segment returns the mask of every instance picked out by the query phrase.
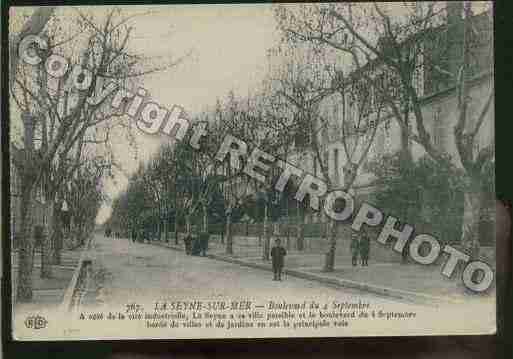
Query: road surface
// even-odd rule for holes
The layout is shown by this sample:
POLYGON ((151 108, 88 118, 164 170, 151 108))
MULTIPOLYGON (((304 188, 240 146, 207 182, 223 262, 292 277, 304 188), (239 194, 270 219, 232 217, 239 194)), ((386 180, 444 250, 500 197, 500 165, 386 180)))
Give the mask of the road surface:
MULTIPOLYGON (((48 328, 48 332, 39 332, 42 338, 97 339, 239 338, 246 337, 376 336, 490 333, 495 330, 494 306, 471 302, 460 305, 437 307, 403 302, 357 290, 329 287, 319 282, 284 275, 282 281, 273 281, 271 272, 208 258, 185 255, 183 252, 149 243, 134 243, 126 239, 107 238, 97 234, 93 240, 93 247, 88 254, 93 261, 93 276, 88 277, 86 294, 77 309, 60 317, 45 314, 52 323, 60 323, 48 328), (233 303, 247 303, 246 307, 237 305, 234 309, 233 303), (200 303, 199 307, 191 307, 191 303, 200 303)), ((22 318, 16 324, 20 337, 30 336, 23 324, 22 318)))
POLYGON ((186 255, 182 252, 147 243, 134 243, 126 239, 113 239, 97 235, 94 241, 95 265, 102 273, 100 300, 107 305, 123 303, 129 298, 134 301, 152 298, 156 300, 205 299, 241 299, 248 298, 265 301, 274 298, 278 300, 288 299, 303 300, 327 298, 343 301, 370 301, 376 304, 387 304, 398 301, 378 297, 372 294, 349 289, 332 288, 317 282, 283 275, 283 281, 273 281, 271 272, 238 265, 208 258, 186 255))

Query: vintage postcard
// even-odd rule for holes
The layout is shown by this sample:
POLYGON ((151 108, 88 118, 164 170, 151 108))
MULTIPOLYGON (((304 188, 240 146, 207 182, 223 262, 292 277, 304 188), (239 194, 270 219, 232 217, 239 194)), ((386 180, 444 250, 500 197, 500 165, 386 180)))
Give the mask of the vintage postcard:
POLYGON ((10 217, 9 238, 12 315, 13 340, 166 339, 323 337, 491 334, 496 333, 496 237, 493 26, 494 15, 492 2, 431 1, 390 3, 240 4, 9 7, 9 111, 10 217))

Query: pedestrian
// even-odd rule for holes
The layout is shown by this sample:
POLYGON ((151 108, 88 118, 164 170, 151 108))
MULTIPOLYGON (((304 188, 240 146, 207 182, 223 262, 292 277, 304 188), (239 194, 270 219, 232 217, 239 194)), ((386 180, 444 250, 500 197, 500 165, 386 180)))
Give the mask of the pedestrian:
POLYGON ((151 228, 149 224, 147 224, 145 228, 145 238, 147 243, 151 243, 151 237, 152 233, 151 232, 151 228))
POLYGON ((205 231, 202 231, 199 236, 200 244, 201 248, 202 256, 206 256, 206 252, 208 249, 209 233, 205 231))
POLYGON ((287 253, 285 249, 281 246, 281 242, 280 238, 276 238, 275 242, 275 246, 271 249, 271 253, 273 272, 274 275, 273 280, 277 280, 281 281, 281 275, 284 264, 284 257, 285 257, 287 253))
POLYGON ((201 241, 200 236, 196 231, 192 236, 192 245, 191 254, 195 256, 199 256, 201 254, 202 250, 202 245, 201 241))
POLYGON ((360 252, 360 245, 357 234, 353 231, 351 233, 351 237, 350 248, 352 259, 352 266, 357 266, 358 262, 358 256, 360 252))
POLYGON ((185 251, 187 255, 191 255, 192 253, 192 237, 190 233, 187 233, 183 240, 184 240, 185 250, 185 251))
POLYGON ((137 234, 135 227, 133 228, 132 229, 132 234, 131 232, 132 242, 136 243, 134 242, 136 242, 137 234))
POLYGON ((368 262, 370 247, 370 239, 367 233, 363 228, 362 230, 362 237, 360 243, 360 249, 361 265, 364 266, 368 266, 368 262))

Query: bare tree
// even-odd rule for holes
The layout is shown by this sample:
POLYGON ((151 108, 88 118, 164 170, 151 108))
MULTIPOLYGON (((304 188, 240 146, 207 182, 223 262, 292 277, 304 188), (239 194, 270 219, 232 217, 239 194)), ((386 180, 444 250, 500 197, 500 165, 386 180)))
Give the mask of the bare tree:
POLYGON ((297 39, 317 42, 341 54, 349 54, 354 58, 361 58, 382 68, 390 82, 395 82, 394 91, 381 91, 391 113, 401 128, 401 142, 406 145, 410 140, 421 146, 428 155, 454 173, 456 178, 463 177, 466 187, 465 193, 462 238, 463 243, 475 243, 482 202, 482 179, 487 176, 487 168, 494 158, 493 142, 484 143, 480 132, 490 111, 494 96, 493 81, 485 82, 485 94, 476 90, 475 79, 482 74, 491 73, 491 40, 492 30, 489 11, 478 15, 473 14, 471 2, 451 2, 445 5, 430 2, 425 4, 396 4, 388 7, 378 4, 315 6, 316 16, 289 19, 282 11, 284 26, 288 28, 288 33, 297 39), (456 148, 455 152, 437 144, 427 121, 423 98, 425 91, 436 91, 446 88, 456 92, 452 138, 456 148), (424 82, 418 83, 421 75, 424 82))
MULTIPOLYGON (((32 257, 34 242, 31 234, 33 218, 33 200, 35 192, 45 178, 50 179, 47 183, 54 182, 48 188, 48 195, 56 196, 55 188, 61 181, 55 182, 49 171, 66 167, 67 154, 82 141, 102 142, 106 140, 88 136, 93 130, 114 122, 127 121, 122 110, 107 109, 103 105, 110 96, 100 97, 99 94, 104 91, 103 86, 104 78, 121 87, 127 86, 142 76, 168 67, 173 64, 155 65, 143 56, 131 53, 127 50, 132 28, 128 23, 128 18, 121 15, 119 9, 114 8, 107 12, 103 22, 76 9, 76 21, 64 21, 55 15, 48 24, 45 35, 48 40, 47 49, 36 49, 42 61, 35 65, 30 65, 16 61, 10 63, 16 68, 11 68, 12 80, 11 98, 21 114, 23 145, 22 154, 14 164, 18 168, 21 179, 21 235, 18 297, 19 301, 30 301, 32 297, 32 257), (77 62, 77 66, 59 78, 46 76, 45 61, 56 50, 77 62), (80 67, 89 69, 90 78, 76 70, 80 67), (70 31, 61 31, 65 27, 70 31)), ((51 260, 52 234, 44 241, 43 256, 45 268, 50 269, 46 264, 51 260)), ((11 121, 16 112, 11 110, 11 121)), ((51 273, 45 270, 43 276, 51 273)))
MULTIPOLYGON (((316 48, 285 43, 285 47, 289 60, 275 78, 275 92, 293 106, 293 122, 296 129, 296 153, 311 158, 313 175, 323 180, 329 191, 342 188, 348 192, 356 179, 358 170, 365 161, 375 137, 376 131, 382 120, 382 110, 385 104, 381 99, 370 95, 375 86, 375 82, 356 81, 352 78, 345 78, 342 69, 336 65, 330 65, 316 48), (343 185, 340 181, 338 163, 329 167, 330 159, 326 144, 331 141, 341 142, 345 160, 343 185), (341 109, 333 116, 333 107, 341 109), (376 109, 375 113, 371 115, 371 109, 376 109)), ((335 221, 329 221, 330 249, 326 256, 325 271, 333 271, 336 245, 337 226, 335 221)), ((355 61, 357 67, 360 63, 355 61)))

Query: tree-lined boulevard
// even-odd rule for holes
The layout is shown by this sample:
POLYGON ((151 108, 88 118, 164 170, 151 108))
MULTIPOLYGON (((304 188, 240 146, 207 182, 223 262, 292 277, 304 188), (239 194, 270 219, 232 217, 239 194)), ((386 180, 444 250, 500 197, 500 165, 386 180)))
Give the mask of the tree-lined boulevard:
POLYGON ((181 252, 145 243, 134 243, 128 240, 113 240, 98 234, 95 238, 95 259, 107 275, 100 294, 101 305, 122 307, 129 302, 146 302, 153 299, 157 301, 161 299, 189 300, 193 298, 212 299, 250 299, 254 302, 267 303, 269 299, 294 298, 300 293, 302 298, 328 297, 332 296, 341 300, 354 301, 370 301, 379 304, 388 304, 391 300, 349 289, 342 291, 328 287, 324 284, 288 276, 283 282, 273 282, 271 272, 242 266, 202 257, 188 256, 181 252))
MULTIPOLYGON (((260 272, 188 256, 150 246, 149 242, 183 244, 183 238, 216 237, 226 256, 239 257, 244 238, 258 238, 257 256, 269 263, 274 239, 281 237, 285 247, 308 259, 315 255, 324 273, 334 273, 348 263, 339 263, 340 253, 349 253, 353 231, 347 222, 337 221, 312 207, 324 208, 327 199, 308 195, 297 200, 296 195, 304 182, 298 177, 276 192, 280 172, 270 162, 290 163, 325 186, 326 192, 343 191, 352 194, 358 203, 368 201, 398 221, 389 238, 397 243, 408 231, 408 223, 465 253, 467 261, 482 260, 494 267, 494 164, 492 44, 491 9, 476 10, 470 2, 431 2, 424 4, 308 4, 271 6, 280 41, 268 51, 265 75, 245 96, 233 91, 218 94, 215 104, 204 104, 204 110, 186 115, 192 130, 185 132, 184 123, 159 122, 164 134, 152 130, 162 145, 132 173, 124 173, 123 158, 140 150, 134 140, 159 119, 159 111, 138 111, 134 103, 158 103, 149 90, 146 97, 137 97, 148 78, 169 70, 180 71, 180 64, 191 60, 187 55, 152 58, 134 50, 132 34, 138 17, 152 16, 152 12, 129 14, 117 6, 101 12, 84 9, 36 9, 30 17, 15 19, 11 35, 10 101, 12 131, 11 167, 17 188, 12 247, 17 252, 17 302, 30 302, 33 296, 34 252, 41 251, 40 278, 50 278, 63 250, 82 248, 99 227, 110 237, 96 236, 103 266, 114 265, 123 286, 115 295, 135 294, 137 290, 126 287, 129 277, 138 279, 133 288, 155 290, 168 279, 185 294, 216 286, 212 278, 225 273, 220 287, 239 278, 248 282, 255 292, 269 293, 260 272), (245 169, 249 158, 216 157, 224 141, 231 135, 250 149, 260 149, 260 168, 250 177, 245 169), (108 106, 115 94, 100 97, 108 83, 133 91, 118 107, 108 106), (17 57, 17 47, 27 35, 39 35, 48 46, 33 43, 25 49, 36 64, 17 57), (106 190, 107 182, 125 175, 129 183, 114 196, 106 190), (112 208, 106 223, 95 223, 101 206, 112 208), (113 149, 123 136, 130 140, 122 154, 113 149), (42 202, 45 220, 40 221, 35 207, 42 202), (168 272, 159 272, 160 265, 180 276, 170 279, 168 272), (183 280, 195 284, 189 289, 174 282, 183 280), (64 58, 71 69, 64 72, 64 58)), ((412 236, 397 256, 381 244, 370 244, 371 264, 416 265, 409 254, 412 236)), ((286 292, 301 287, 306 294, 318 284, 296 279, 284 284, 286 292)), ((425 257, 433 249, 416 249, 425 257)), ((368 237, 377 235, 370 226, 368 237)), ((335 200, 334 210, 342 208, 335 200)))

